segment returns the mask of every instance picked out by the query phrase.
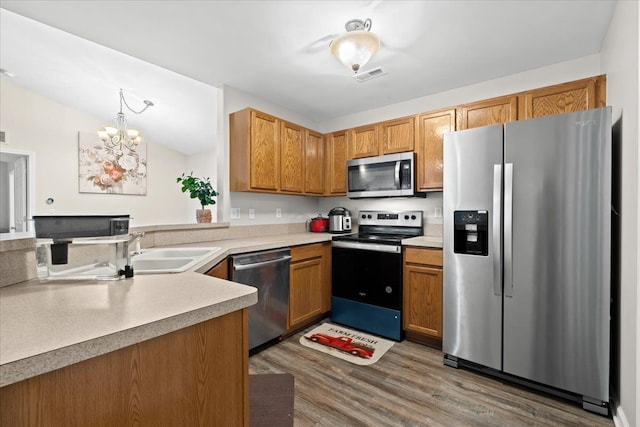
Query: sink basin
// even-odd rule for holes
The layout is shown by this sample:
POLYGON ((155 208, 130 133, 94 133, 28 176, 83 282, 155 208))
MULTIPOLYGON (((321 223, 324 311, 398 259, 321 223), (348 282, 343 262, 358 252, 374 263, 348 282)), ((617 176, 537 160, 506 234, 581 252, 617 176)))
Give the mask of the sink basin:
POLYGON ((131 260, 134 270, 134 274, 178 273, 186 271, 213 255, 222 248, 216 247, 199 247, 197 248, 158 248, 144 249, 141 254, 132 254, 131 260))
POLYGON ((153 248, 143 250, 141 254, 136 255, 135 258, 173 258, 198 257, 209 256, 221 248, 153 248))
POLYGON ((183 268, 193 262, 194 258, 171 258, 167 259, 133 259, 132 262, 135 274, 173 272, 173 270, 178 270, 183 268))

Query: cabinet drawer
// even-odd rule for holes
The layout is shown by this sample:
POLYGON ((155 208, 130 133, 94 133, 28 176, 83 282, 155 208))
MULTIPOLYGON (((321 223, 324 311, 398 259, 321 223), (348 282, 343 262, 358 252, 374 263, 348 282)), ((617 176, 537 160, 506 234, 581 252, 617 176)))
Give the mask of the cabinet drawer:
POLYGON ((406 247, 405 250, 405 263, 424 264, 438 266, 442 267, 443 263, 442 249, 430 249, 426 248, 406 247))
POLYGON ((291 261, 292 263, 312 258, 321 257, 324 255, 323 243, 317 244, 312 244, 297 246, 290 247, 292 260, 291 261))

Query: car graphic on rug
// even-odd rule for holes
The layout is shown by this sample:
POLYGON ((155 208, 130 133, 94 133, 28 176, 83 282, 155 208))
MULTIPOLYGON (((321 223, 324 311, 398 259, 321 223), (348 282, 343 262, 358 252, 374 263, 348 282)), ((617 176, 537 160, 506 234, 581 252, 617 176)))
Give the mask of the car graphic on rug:
POLYGON ((360 344, 354 344, 351 338, 343 336, 336 337, 320 333, 316 333, 308 337, 304 336, 309 340, 326 346, 331 347, 358 357, 365 358, 370 358, 374 354, 374 349, 360 344))

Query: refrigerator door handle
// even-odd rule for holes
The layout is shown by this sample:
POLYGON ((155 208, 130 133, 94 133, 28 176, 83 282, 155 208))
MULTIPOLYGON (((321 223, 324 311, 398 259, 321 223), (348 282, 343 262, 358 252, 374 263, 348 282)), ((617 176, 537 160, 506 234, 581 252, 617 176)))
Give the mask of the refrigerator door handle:
POLYGON ((493 287, 494 295, 498 296, 502 295, 501 284, 501 267, 500 263, 501 259, 501 243, 500 234, 501 212, 501 190, 502 168, 501 164, 494 164, 493 191, 493 222, 492 226, 493 254, 493 287))
POLYGON ((513 297, 513 269, 512 248, 513 206, 513 163, 505 163, 504 202, 504 293, 505 297, 513 297))

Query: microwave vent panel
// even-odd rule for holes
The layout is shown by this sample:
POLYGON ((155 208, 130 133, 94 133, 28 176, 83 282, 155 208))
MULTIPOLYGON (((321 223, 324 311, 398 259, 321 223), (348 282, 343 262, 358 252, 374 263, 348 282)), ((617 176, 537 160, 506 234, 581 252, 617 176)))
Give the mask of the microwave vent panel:
POLYGON ((361 83, 387 74, 388 73, 381 68, 383 67, 378 67, 373 69, 357 73, 352 77, 357 81, 361 83))

